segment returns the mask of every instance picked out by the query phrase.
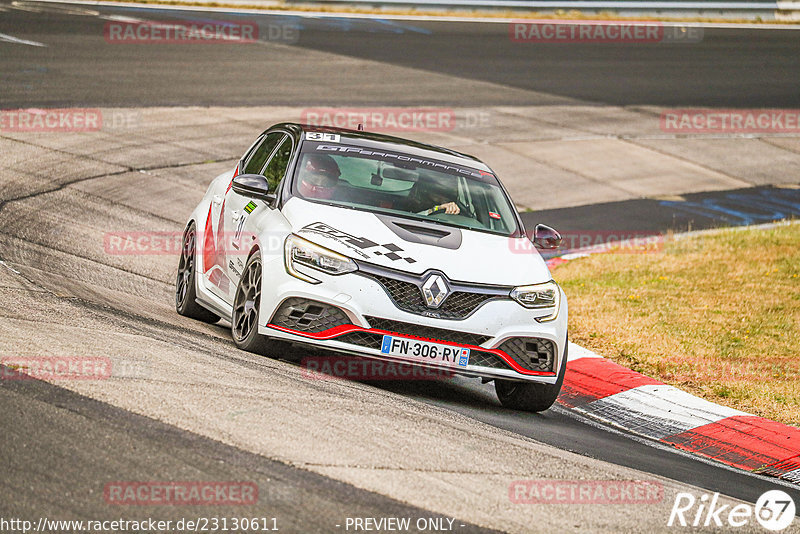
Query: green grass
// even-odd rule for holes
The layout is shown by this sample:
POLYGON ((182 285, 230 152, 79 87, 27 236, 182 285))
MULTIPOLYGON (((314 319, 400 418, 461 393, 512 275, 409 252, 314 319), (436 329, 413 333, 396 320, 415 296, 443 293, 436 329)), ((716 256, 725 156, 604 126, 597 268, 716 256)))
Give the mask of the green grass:
POLYGON ((765 229, 733 229, 666 242, 661 250, 645 254, 611 252, 571 261, 554 269, 554 276, 563 286, 570 303, 570 335, 574 341, 631 368, 715 402, 786 423, 800 425, 800 223, 765 229))

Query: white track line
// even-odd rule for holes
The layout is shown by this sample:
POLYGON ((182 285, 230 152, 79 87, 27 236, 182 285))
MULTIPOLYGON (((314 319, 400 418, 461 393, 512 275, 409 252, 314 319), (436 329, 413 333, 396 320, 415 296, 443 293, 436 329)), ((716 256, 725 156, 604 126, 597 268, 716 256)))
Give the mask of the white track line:
POLYGON ((47 47, 47 45, 39 42, 22 39, 11 36, 6 34, 0 33, 0 42, 6 42, 16 44, 21 44, 30 46, 41 47, 47 47))

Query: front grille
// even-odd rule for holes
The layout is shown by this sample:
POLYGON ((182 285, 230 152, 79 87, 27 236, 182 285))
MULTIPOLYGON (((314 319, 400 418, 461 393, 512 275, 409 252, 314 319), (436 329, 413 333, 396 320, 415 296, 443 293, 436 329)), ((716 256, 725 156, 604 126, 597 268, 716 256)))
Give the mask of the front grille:
POLYGON ((490 300, 501 297, 494 295, 475 292, 455 291, 448 296, 438 309, 429 308, 426 304, 420 289, 417 284, 379 275, 369 275, 383 286, 396 306, 401 310, 420 315, 433 315, 438 318, 445 319, 463 319, 484 303, 490 300))
POLYGON ((495 354, 471 349, 469 359, 469 364, 472 365, 491 368, 508 370, 510 367, 507 363, 495 354))
POLYGON ((350 320, 341 309, 324 303, 296 297, 285 300, 274 314, 270 322, 275 325, 299 331, 311 333, 321 332, 340 325, 351 324, 350 320))
POLYGON ((490 336, 463 332, 446 329, 431 327, 374 317, 365 316, 372 328, 391 332, 407 336, 427 339, 428 340, 438 340, 461 344, 478 346, 492 338, 490 336))
POLYGON ((519 365, 528 370, 552 372, 555 353, 554 344, 549 340, 537 338, 518 337, 507 340, 501 344, 499 348, 515 360, 519 365))

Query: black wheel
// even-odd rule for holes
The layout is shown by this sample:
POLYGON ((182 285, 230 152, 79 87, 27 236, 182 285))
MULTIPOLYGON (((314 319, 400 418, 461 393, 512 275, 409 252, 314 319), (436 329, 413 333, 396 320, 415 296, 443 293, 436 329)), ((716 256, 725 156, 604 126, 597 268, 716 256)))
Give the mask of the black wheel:
POLYGON ((242 273, 235 295, 231 320, 232 337, 236 345, 243 350, 264 355, 268 355, 274 347, 274 343, 264 336, 258 333, 259 311, 261 292, 262 266, 259 254, 256 252, 248 260, 242 273))
POLYGON ((559 372, 557 382, 553 384, 542 384, 505 380, 495 380, 495 388, 497 396, 504 407, 517 410, 536 412, 541 412, 550 408, 556 400, 560 392, 564 378, 568 351, 565 345, 564 357, 559 372))
POLYGON ((195 227, 193 223, 186 228, 183 236, 181 254, 177 273, 175 302, 177 312, 181 315, 213 324, 219 320, 218 316, 199 305, 196 301, 195 273, 196 235, 195 227))

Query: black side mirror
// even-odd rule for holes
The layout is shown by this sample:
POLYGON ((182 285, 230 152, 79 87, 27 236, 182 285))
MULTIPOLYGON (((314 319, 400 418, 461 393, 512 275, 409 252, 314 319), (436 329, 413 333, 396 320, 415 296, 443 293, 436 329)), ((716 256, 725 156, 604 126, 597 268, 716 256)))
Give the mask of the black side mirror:
POLYGON ((532 240, 535 246, 542 249, 554 249, 559 247, 562 242, 562 238, 561 234, 551 227, 541 224, 537 224, 534 229, 533 238, 532 240))
POLYGON ((269 183, 264 175, 254 174, 243 174, 235 177, 232 183, 232 189, 237 193, 245 197, 264 200, 271 203, 276 199, 275 193, 270 191, 269 183))

